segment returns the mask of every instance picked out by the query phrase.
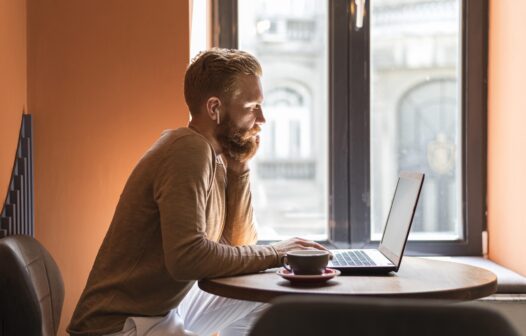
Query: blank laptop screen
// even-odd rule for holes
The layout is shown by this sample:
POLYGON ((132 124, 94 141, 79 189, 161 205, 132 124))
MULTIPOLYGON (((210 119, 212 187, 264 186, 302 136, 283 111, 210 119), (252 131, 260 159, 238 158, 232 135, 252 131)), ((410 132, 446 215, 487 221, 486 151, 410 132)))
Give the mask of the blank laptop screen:
POLYGON ((421 183, 418 179, 404 177, 400 177, 397 186, 386 225, 381 242, 382 247, 390 251, 397 260, 392 260, 393 263, 397 264, 403 252, 406 238, 409 231, 414 210, 416 205, 421 183))

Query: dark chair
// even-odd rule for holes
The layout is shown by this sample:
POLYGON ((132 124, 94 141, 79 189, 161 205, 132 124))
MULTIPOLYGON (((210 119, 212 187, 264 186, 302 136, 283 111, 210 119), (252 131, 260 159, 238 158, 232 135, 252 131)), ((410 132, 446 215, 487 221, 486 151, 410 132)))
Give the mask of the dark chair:
POLYGON ((0 335, 4 336, 19 335, 29 336, 36 335, 56 335, 58 328, 64 297, 64 290, 63 281, 59 269, 52 257, 40 243, 30 236, 10 236, 0 239, 0 335))
POLYGON ((416 300, 403 300, 394 298, 384 299, 289 296, 274 301, 272 306, 267 310, 255 324, 249 335, 254 336, 283 336, 300 335, 304 336, 323 335, 367 335, 374 336, 378 335, 401 336, 411 335, 428 336, 465 336, 469 335, 486 336, 520 336, 507 320, 497 312, 488 308, 460 305, 438 301, 416 300))

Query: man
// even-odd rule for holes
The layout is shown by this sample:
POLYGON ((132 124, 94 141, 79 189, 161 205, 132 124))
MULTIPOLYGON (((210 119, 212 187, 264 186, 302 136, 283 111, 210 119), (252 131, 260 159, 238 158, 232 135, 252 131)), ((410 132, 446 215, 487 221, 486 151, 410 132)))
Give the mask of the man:
POLYGON ((265 306, 261 304, 218 297, 201 291, 194 284, 196 280, 213 277, 255 272, 280 265, 280 257, 290 250, 301 249, 324 249, 320 244, 297 238, 265 246, 253 245, 257 240, 252 211, 248 162, 255 154, 259 145, 259 129, 265 121, 261 106, 263 99, 260 81, 261 67, 255 58, 248 53, 236 50, 214 49, 200 54, 192 61, 185 74, 185 99, 192 117, 188 127, 166 131, 137 164, 127 182, 118 204, 111 224, 97 257, 68 329, 71 335, 190 335, 189 330, 199 335, 208 335, 219 330, 222 336, 246 334, 255 317, 265 306))

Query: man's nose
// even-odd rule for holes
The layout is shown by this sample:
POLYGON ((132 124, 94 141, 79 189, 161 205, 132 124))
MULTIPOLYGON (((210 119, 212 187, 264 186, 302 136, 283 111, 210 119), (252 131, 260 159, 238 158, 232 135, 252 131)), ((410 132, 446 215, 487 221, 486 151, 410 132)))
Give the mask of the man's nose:
POLYGON ((261 109, 259 109, 259 112, 256 119, 256 123, 260 124, 264 124, 266 121, 265 116, 264 118, 263 110, 261 109))

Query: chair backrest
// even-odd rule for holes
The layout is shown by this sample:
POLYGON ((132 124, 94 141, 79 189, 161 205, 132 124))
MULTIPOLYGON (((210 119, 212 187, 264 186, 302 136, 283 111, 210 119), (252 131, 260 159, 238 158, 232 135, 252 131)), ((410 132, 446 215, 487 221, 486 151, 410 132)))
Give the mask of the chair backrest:
POLYGON ((56 335, 58 328, 64 297, 64 290, 63 281, 57 265, 45 248, 31 236, 10 236, 0 239, 0 335, 25 335, 29 336, 36 335, 56 335))
POLYGON ((499 312, 487 308, 463 305, 440 301, 388 299, 362 298, 347 298, 300 296, 289 296, 274 301, 272 305, 255 324, 249 335, 254 336, 272 335, 281 336, 300 335, 304 336, 325 335, 367 335, 371 336, 382 335, 396 336, 400 335, 439 336, 445 335, 454 336, 476 335, 481 336, 519 336, 518 332, 512 326, 499 312))

